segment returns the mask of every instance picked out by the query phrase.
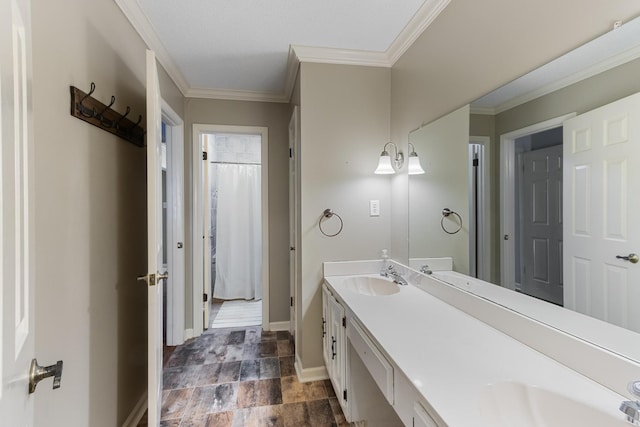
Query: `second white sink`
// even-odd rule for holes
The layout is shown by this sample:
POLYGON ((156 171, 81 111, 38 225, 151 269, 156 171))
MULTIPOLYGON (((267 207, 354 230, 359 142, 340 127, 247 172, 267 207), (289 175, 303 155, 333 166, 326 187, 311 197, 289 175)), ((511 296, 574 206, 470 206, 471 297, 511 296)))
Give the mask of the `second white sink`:
POLYGON ((497 427, 565 427, 569 426, 592 427, 626 427, 631 425, 625 422, 623 413, 616 414, 617 407, 607 412, 565 396, 540 388, 514 382, 506 382, 487 386, 479 401, 480 411, 490 425, 497 427))

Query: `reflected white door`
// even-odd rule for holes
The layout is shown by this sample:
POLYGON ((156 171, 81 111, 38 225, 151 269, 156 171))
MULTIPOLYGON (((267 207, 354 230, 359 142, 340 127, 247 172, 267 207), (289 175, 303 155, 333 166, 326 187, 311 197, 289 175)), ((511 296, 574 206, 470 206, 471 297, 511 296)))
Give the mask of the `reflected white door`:
POLYGON ((162 384, 162 365, 163 289, 159 269, 162 265, 162 209, 161 174, 161 100, 155 55, 153 51, 147 50, 146 58, 147 76, 146 101, 147 117, 147 190, 148 252, 147 276, 148 296, 148 425, 155 427, 159 425, 160 419, 162 384))
POLYGON ((566 307, 632 330, 640 332, 640 265, 616 257, 635 253, 640 254, 640 228, 638 220, 640 209, 640 200, 637 187, 640 182, 640 94, 636 94, 566 121, 564 127, 564 180, 565 184, 564 205, 564 221, 566 225, 564 233, 564 299, 566 307))
POLYGON ((562 276, 562 181, 563 151, 562 144, 552 147, 523 153, 522 206, 522 263, 524 267, 521 282, 522 293, 557 304, 562 305, 563 301, 562 276))
POLYGON ((296 297, 296 278, 297 274, 296 255, 296 229, 297 225, 296 210, 297 197, 296 196, 296 152, 295 147, 298 134, 298 120, 297 122, 298 107, 295 105, 289 124, 289 234, 290 254, 289 258, 290 278, 290 325, 289 329, 292 336, 295 336, 296 318, 296 309, 295 305, 296 297))
MULTIPOLYGON (((203 275, 203 330, 209 329, 210 318, 211 290, 212 274, 215 278, 216 271, 213 270, 212 255, 212 242, 213 234, 212 223, 211 200, 212 195, 211 193, 209 173, 210 165, 209 161, 203 155, 202 170, 202 180, 203 184, 202 188, 203 206, 203 229, 206 233, 203 237, 204 262, 203 275)), ((202 152, 206 154, 209 150, 208 145, 209 139, 209 135, 203 134, 201 138, 202 152)))
MULTIPOLYGON (((30 60, 31 53, 30 38, 29 2, 25 0, 1 0, 0 5, 0 211, 0 317, 2 324, 0 330, 0 425, 19 426, 33 425, 33 399, 28 391, 28 376, 30 363, 34 355, 34 285, 33 166, 33 144, 31 131, 30 60)), ((51 387, 50 379, 46 379, 38 388, 51 387)))

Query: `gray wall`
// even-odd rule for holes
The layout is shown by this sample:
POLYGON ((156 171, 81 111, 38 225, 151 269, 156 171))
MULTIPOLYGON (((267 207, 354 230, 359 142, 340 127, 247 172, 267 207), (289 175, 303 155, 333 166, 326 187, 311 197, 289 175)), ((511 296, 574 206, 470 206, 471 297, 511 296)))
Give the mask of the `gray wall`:
MULTIPOLYGON (((92 81, 96 83, 94 97, 108 104, 111 94, 116 96, 115 110, 123 112, 129 104, 133 115, 142 114, 145 118, 145 45, 113 1, 33 0, 32 4, 34 81, 33 90, 35 150, 36 256, 36 310, 35 317, 36 354, 41 364, 64 360, 62 387, 54 392, 47 386, 39 387, 35 399, 35 425, 110 426, 121 425, 146 390, 146 318, 147 288, 135 279, 146 271, 146 151, 69 115, 69 86, 74 85, 87 92, 92 81)), ((166 78, 161 81, 163 93, 172 93, 171 105, 180 113, 182 102, 176 88, 166 78)))
MULTIPOLYGON (((192 191, 191 182, 193 143, 193 124, 237 125, 242 126, 263 126, 268 128, 269 134, 268 160, 269 198, 269 310, 270 322, 289 321, 289 232, 288 189, 288 125, 292 109, 288 104, 278 103, 232 101, 192 98, 188 98, 185 102, 185 202, 185 206, 189 214, 185 216, 186 238, 186 289, 187 301, 191 301, 192 289, 191 216, 192 191)), ((186 328, 192 327, 193 312, 191 304, 186 305, 186 328)))
POLYGON ((300 299, 298 326, 300 330, 296 351, 304 369, 322 366, 321 305, 322 262, 379 258, 381 250, 390 245, 390 177, 373 174, 383 146, 389 139, 390 69, 382 68, 304 63, 300 69, 301 143, 298 153, 301 157, 300 183, 301 201, 301 254, 301 287, 298 291, 300 299), (332 238, 323 236, 318 229, 318 221, 325 208, 331 208, 343 218, 344 228, 341 234, 332 238), (369 217, 369 202, 372 198, 381 201, 381 213, 380 217, 369 217))

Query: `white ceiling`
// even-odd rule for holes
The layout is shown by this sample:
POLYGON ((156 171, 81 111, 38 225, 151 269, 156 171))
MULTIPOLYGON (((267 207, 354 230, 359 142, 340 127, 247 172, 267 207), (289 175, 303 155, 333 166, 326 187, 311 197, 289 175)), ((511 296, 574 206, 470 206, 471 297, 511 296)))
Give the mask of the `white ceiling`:
POLYGON ((451 0, 189 0, 115 0, 150 47, 156 52, 158 59, 186 96, 220 97, 230 99, 287 100, 291 89, 290 46, 298 46, 308 54, 319 55, 328 62, 342 62, 338 58, 359 57, 371 65, 391 66, 394 61, 439 13, 451 0), (301 47, 330 48, 312 50, 301 47), (336 60, 330 61, 332 54, 336 60))

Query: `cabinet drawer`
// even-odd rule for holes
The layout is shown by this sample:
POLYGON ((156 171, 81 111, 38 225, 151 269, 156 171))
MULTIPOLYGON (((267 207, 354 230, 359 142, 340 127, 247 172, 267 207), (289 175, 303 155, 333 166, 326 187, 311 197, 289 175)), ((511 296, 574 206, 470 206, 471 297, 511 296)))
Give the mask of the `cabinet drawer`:
POLYGON ((389 403, 393 405, 394 401, 393 367, 375 345, 368 337, 361 326, 353 318, 349 318, 349 326, 347 330, 347 334, 352 346, 363 362, 367 369, 389 403))

